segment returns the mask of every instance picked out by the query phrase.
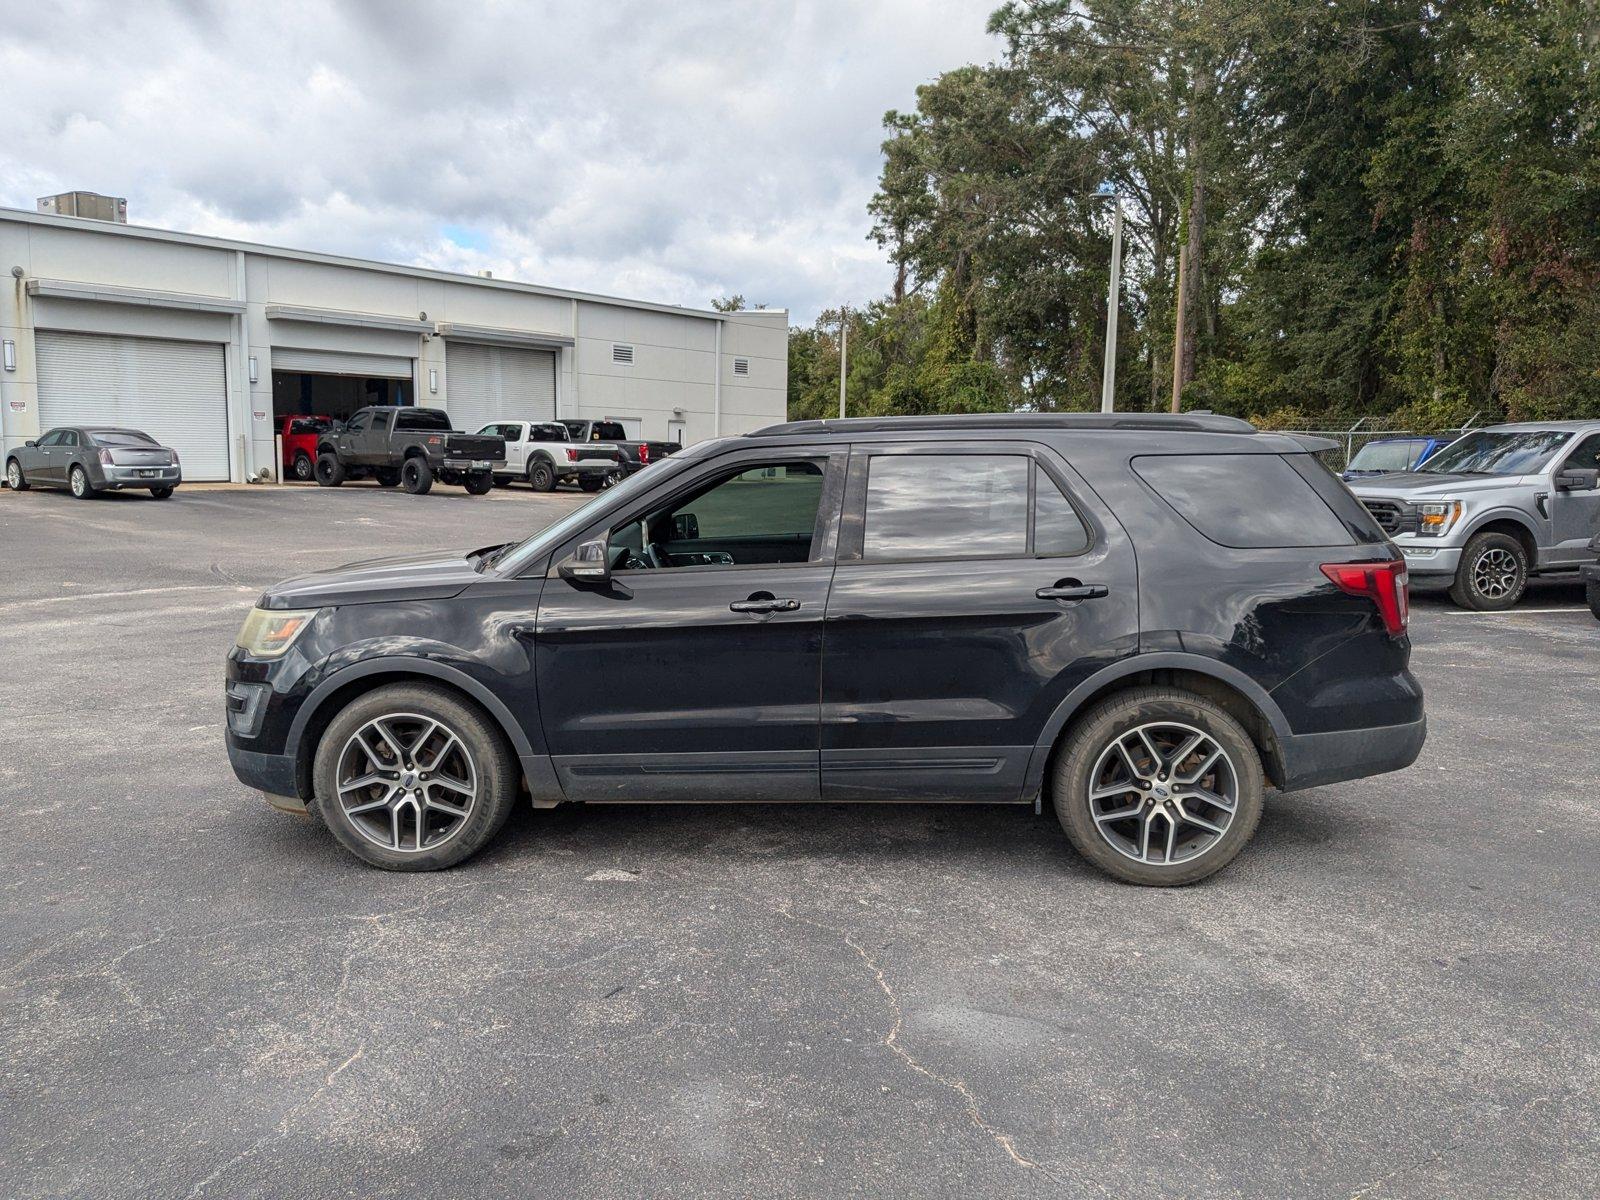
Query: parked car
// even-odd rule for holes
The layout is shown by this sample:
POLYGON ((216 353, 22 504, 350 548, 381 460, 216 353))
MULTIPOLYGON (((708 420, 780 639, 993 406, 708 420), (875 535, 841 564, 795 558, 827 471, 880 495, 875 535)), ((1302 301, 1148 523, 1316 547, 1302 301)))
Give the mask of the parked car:
POLYGON ((178 453, 140 430, 91 426, 58 427, 12 451, 6 461, 6 476, 10 489, 21 492, 35 485, 68 489, 75 498, 86 499, 103 490, 147 489, 155 499, 167 499, 183 481, 178 453))
POLYGON ((281 418, 279 434, 282 449, 281 460, 282 478, 287 479, 291 477, 308 482, 315 478, 315 460, 317 455, 319 438, 324 434, 334 430, 337 425, 332 418, 324 415, 293 415, 281 418))
POLYGON ((441 410, 403 406, 374 406, 358 410, 342 428, 325 432, 318 437, 315 473, 318 484, 328 487, 338 486, 346 480, 370 476, 385 488, 398 484, 411 494, 426 494, 436 479, 448 484, 463 486, 470 494, 481 495, 491 490, 494 471, 504 467, 505 447, 503 438, 453 431, 448 414, 441 410))
POLYGON ((1341 476, 1347 481, 1395 472, 1413 470, 1460 436, 1458 431, 1426 436, 1401 438, 1379 438, 1364 444, 1352 457, 1341 476))
POLYGON ((1600 522, 1600 421, 1556 421, 1500 425, 1470 432, 1435 455, 1418 470, 1355 482, 1353 490, 1404 554, 1414 584, 1447 588, 1454 603, 1478 611, 1504 610, 1516 604, 1533 575, 1575 571, 1587 556, 1586 546, 1600 522))
POLYGON ((1585 584, 1586 600, 1593 615, 1600 621, 1600 532, 1589 542, 1588 551, 1598 560, 1589 563, 1580 568, 1580 576, 1585 584))
POLYGON ((226 661, 227 747, 237 777, 286 810, 315 809, 347 850, 388 870, 440 869, 468 857, 494 836, 524 788, 537 807, 568 801, 1049 801, 1078 851, 1115 877, 1145 885, 1189 884, 1225 866, 1253 835, 1268 784, 1287 791, 1395 770, 1413 762, 1425 738, 1422 690, 1408 669, 1406 564, 1363 507, 1311 451, 1326 448, 1215 415, 1015 415, 800 422, 700 444, 632 477, 527 540, 463 552, 420 554, 307 575, 267 589, 226 661))
POLYGON ((572 481, 583 487, 586 480, 594 480, 596 484, 583 490, 597 490, 621 472, 620 454, 615 446, 607 443, 574 442, 566 426, 559 422, 508 421, 486 425, 477 432, 504 438, 506 448, 506 460, 503 468, 495 472, 495 484, 505 484, 517 479, 525 479, 536 491, 551 492, 559 482, 572 481))
MULTIPOLYGON (((630 475, 681 450, 681 446, 678 442, 630 440, 621 422, 606 420, 564 420, 574 443, 608 443, 616 446, 623 475, 630 475)), ((603 480, 580 478, 580 487, 586 491, 598 491, 604 484, 603 480)))

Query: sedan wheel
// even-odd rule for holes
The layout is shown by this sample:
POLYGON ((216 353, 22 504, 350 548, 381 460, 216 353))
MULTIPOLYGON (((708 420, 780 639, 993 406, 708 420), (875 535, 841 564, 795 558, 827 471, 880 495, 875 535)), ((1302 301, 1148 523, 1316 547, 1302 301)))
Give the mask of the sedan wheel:
POLYGON ((88 499, 92 494, 93 490, 85 470, 81 466, 75 465, 69 471, 69 485, 71 493, 76 499, 88 499))
POLYGON ((20 492, 28 489, 29 485, 16 459, 10 459, 7 465, 7 482, 11 490, 20 492))

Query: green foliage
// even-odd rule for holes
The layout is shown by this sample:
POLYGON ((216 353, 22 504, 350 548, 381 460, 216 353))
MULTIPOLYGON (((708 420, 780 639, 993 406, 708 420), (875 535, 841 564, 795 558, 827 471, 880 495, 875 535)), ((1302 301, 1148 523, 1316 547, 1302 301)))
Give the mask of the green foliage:
MULTIPOLYGON (((1390 425, 1449 426, 1470 417, 1600 415, 1600 0, 1181 0, 1012 0, 989 21, 1007 48, 997 65, 957 67, 919 90, 914 113, 890 112, 872 231, 897 270, 889 298, 850 314, 849 410, 853 413, 1089 408, 1098 403, 1109 250, 1108 205, 1093 193, 1109 181, 1129 212, 1117 384, 1119 408, 1164 407, 1171 390, 1177 248, 1187 240, 1199 256, 1187 322, 1194 342, 1183 402, 1277 424, 1326 425, 1360 415, 1389 414, 1390 425)), ((795 416, 838 413, 838 312, 791 334, 791 411, 795 416)))

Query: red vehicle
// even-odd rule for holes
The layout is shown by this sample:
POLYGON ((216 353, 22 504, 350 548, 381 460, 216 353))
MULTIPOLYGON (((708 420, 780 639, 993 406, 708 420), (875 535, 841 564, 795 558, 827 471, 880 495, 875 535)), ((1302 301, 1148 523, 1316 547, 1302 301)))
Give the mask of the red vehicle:
POLYGON ((283 418, 280 427, 282 446, 282 477, 309 482, 314 479, 314 469, 319 435, 333 428, 334 422, 330 417, 318 415, 296 415, 283 418))

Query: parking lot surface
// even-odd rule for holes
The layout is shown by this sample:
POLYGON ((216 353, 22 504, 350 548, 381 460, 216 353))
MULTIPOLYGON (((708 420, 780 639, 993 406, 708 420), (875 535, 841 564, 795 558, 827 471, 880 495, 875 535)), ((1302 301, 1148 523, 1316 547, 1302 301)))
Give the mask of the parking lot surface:
POLYGON ((345 855, 315 821, 275 813, 233 779, 222 744, 222 657, 260 588, 282 576, 367 556, 520 537, 588 497, 442 488, 423 498, 376 488, 187 488, 172 500, 0 492, 0 812, 0 1194, 7 1197, 502 1196, 1594 1196, 1600 1168, 1600 826, 1596 796, 1600 632, 1574 586, 1537 588, 1514 613, 1481 617, 1420 597, 1412 627, 1432 732, 1421 761, 1401 774, 1270 799, 1255 841, 1229 870, 1193 889, 1120 887, 1074 856, 1053 817, 1022 808, 701 806, 568 808, 518 813, 499 842, 462 868, 436 875, 382 874, 345 855))

